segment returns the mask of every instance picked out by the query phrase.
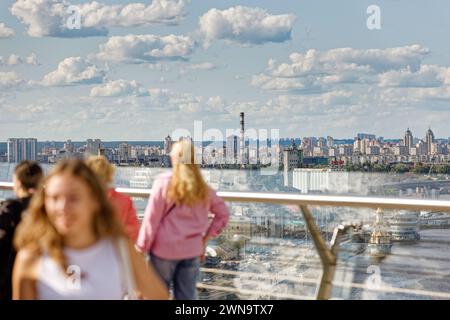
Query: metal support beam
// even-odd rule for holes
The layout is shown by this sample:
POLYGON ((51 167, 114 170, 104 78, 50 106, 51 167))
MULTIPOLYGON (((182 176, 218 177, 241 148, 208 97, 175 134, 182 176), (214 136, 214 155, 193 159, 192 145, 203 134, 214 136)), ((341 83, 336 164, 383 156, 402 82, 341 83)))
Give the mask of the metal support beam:
POLYGON ((311 234, 315 246, 321 260, 322 268, 321 280, 318 288, 316 292, 316 300, 327 300, 331 298, 333 286, 333 281, 336 269, 339 250, 340 240, 341 236, 350 228, 357 228, 358 226, 354 223, 346 225, 340 225, 334 230, 330 248, 322 236, 320 229, 318 228, 310 211, 307 206, 301 205, 300 207, 307 227, 311 234))
MULTIPOLYGON (((306 224, 310 233, 315 246, 320 258, 322 265, 322 272, 320 284, 316 292, 316 300, 328 300, 331 296, 333 285, 332 284, 336 267, 337 258, 332 251, 328 246, 323 238, 320 230, 317 226, 311 213, 308 207, 303 205, 299 206, 301 210, 306 224)), ((337 233, 337 238, 339 235, 337 233)))

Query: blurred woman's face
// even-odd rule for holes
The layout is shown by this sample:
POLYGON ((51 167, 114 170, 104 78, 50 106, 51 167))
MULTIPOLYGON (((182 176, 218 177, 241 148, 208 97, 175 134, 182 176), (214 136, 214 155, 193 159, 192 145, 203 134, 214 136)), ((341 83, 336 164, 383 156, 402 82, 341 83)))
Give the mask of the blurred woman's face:
POLYGON ((93 223, 93 217, 99 206, 92 195, 89 187, 83 180, 68 173, 64 173, 50 178, 47 182, 45 188, 45 207, 50 220, 58 232, 63 236, 82 236, 91 231, 93 223))

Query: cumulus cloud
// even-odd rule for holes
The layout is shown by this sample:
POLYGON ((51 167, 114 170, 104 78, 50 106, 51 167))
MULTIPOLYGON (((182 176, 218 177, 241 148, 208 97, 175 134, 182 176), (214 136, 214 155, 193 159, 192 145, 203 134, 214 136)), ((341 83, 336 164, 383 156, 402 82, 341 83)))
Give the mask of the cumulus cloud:
POLYGON ((323 105, 327 106, 338 105, 344 105, 351 104, 353 100, 351 99, 355 96, 351 92, 342 90, 338 91, 328 92, 324 94, 319 98, 322 100, 323 105))
POLYGON ((16 73, 14 72, 0 72, 0 89, 6 89, 10 88, 15 87, 24 83, 24 81, 19 79, 16 73))
POLYGON ((14 36, 15 34, 14 30, 6 26, 5 23, 0 23, 0 39, 3 38, 9 38, 14 36))
POLYGON ((176 111, 180 111, 186 114, 195 115, 203 117, 207 117, 209 115, 217 115, 217 113, 226 113, 227 105, 224 99, 218 96, 207 98, 190 93, 178 92, 169 89, 155 88, 148 89, 149 97, 149 105, 151 105, 153 110, 176 111))
POLYGON ((110 6, 96 2, 93 2, 80 6, 80 11, 83 18, 83 25, 90 27, 96 27, 100 26, 115 27, 120 26, 124 27, 141 26, 149 25, 158 23, 165 24, 178 24, 185 15, 184 9, 189 1, 183 0, 153 0, 151 4, 147 5, 143 3, 132 3, 124 6, 120 5, 114 5, 110 6))
POLYGON ((31 53, 25 60, 27 64, 32 65, 38 65, 40 64, 37 58, 37 55, 35 53, 31 53))
POLYGON ((165 91, 165 93, 168 94, 168 104, 177 108, 182 111, 194 112, 199 110, 201 104, 203 100, 203 97, 194 95, 189 93, 182 93, 171 91, 165 91))
POLYGON ((67 22, 74 13, 68 10, 71 2, 64 0, 17 0, 11 7, 10 11, 15 16, 26 26, 28 35, 35 37, 51 36, 52 37, 72 37, 103 36, 108 34, 108 28, 113 27, 121 27, 144 26, 155 24, 177 24, 185 15, 184 9, 189 1, 185 0, 154 0, 148 5, 141 2, 136 2, 125 5, 108 5, 95 1, 78 5, 79 12, 81 19, 81 28, 77 29, 69 28, 67 22))
POLYGON ((149 89, 150 100, 152 105, 156 106, 158 108, 164 108, 164 106, 166 106, 170 108, 169 106, 173 97, 174 97, 174 93, 170 90, 169 89, 151 88, 153 89, 149 89))
POLYGON ((62 0, 17 0, 10 8, 11 14, 18 18, 20 22, 26 26, 28 35, 34 37, 41 37, 45 36, 56 37, 75 37, 98 36, 106 35, 107 31, 103 26, 85 27, 83 26, 79 29, 70 28, 68 23, 73 12, 68 12, 69 2, 62 0))
MULTIPOLYGON (((403 47, 380 49, 361 49, 339 48, 321 52, 316 50, 309 50, 305 53, 292 53, 289 57, 290 63, 279 63, 273 59, 269 60, 266 72, 252 76, 251 84, 263 90, 277 92, 288 95, 302 97, 298 104, 304 106, 302 112, 313 113, 319 105, 320 112, 344 112, 345 108, 355 110, 361 109, 365 112, 376 107, 380 116, 380 105, 386 108, 384 116, 404 106, 420 109, 424 107, 425 103, 428 107, 439 104, 439 108, 450 99, 450 67, 437 65, 429 65, 422 63, 429 53, 428 49, 418 45, 412 45, 403 47), (353 95, 343 94, 351 88, 353 92, 358 92, 357 100, 353 95), (309 96, 304 101, 306 92, 309 96)), ((289 102, 282 105, 292 112, 289 102)), ((356 113, 351 116, 356 117, 356 113)))
POLYGON ((240 6, 236 6, 225 10, 211 9, 199 18, 199 24, 200 31, 207 42, 223 39, 243 44, 260 44, 268 42, 283 42, 290 39, 295 16, 291 14, 273 15, 269 14, 266 10, 259 8, 255 8, 240 6))
POLYGON ((148 91, 150 95, 149 104, 153 109, 171 111, 180 111, 187 114, 205 117, 213 115, 221 114, 222 119, 234 119, 242 110, 252 115, 252 120, 262 122, 273 122, 273 114, 276 114, 281 120, 281 124, 286 118, 286 121, 295 114, 306 112, 310 114, 319 114, 325 111, 331 113, 339 107, 353 105, 356 99, 352 92, 343 90, 339 90, 325 93, 300 96, 282 95, 270 99, 265 102, 259 101, 233 101, 229 102, 222 96, 213 96, 207 97, 194 95, 190 93, 181 93, 167 89, 153 88, 148 91))
POLYGON ((12 29, 6 26, 5 23, 0 23, 0 39, 3 38, 9 38, 14 36, 15 35, 15 31, 12 29))
POLYGON ((432 88, 419 88, 418 90, 414 90, 413 92, 413 96, 418 99, 427 100, 447 100, 447 104, 450 100, 450 86, 444 86, 446 87, 432 88))
POLYGON ((226 105, 226 103, 223 97, 219 96, 215 96, 209 98, 206 103, 207 105, 215 109, 223 109, 226 105))
POLYGON ((13 66, 18 65, 24 63, 31 65, 38 65, 39 63, 37 59, 36 53, 32 53, 32 54, 24 59, 22 59, 19 55, 15 54, 12 54, 8 57, 3 58, 5 57, 0 56, 0 66, 13 66))
POLYGON ((156 63, 146 63, 145 66, 147 68, 150 70, 154 71, 163 72, 169 72, 170 70, 169 66, 160 62, 156 63))
POLYGON ((188 64, 184 66, 182 66, 179 70, 179 74, 182 75, 186 75, 190 74, 191 71, 208 71, 217 69, 218 67, 217 65, 210 62, 202 62, 204 63, 192 64, 188 64))
POLYGON ((421 88, 414 90, 413 89, 412 95, 413 94, 415 98, 423 100, 445 100, 447 104, 447 106, 450 99, 450 86, 442 86, 444 87, 432 88, 421 88))
POLYGON ((130 81, 120 79, 118 80, 110 81, 101 86, 97 86, 91 89, 90 94, 91 97, 113 97, 133 95, 134 96, 143 96, 148 95, 148 91, 143 88, 134 80, 130 81))
POLYGON ((262 117, 270 117, 271 112, 284 117, 288 117, 293 114, 303 113, 314 114, 319 114, 329 112, 335 110, 341 106, 345 106, 347 107, 355 103, 354 95, 351 92, 343 90, 338 90, 319 94, 294 96, 288 95, 280 95, 268 100, 261 108, 262 113, 263 111, 262 117))
POLYGON ((239 112, 244 111, 252 119, 250 127, 279 128, 282 135, 312 134, 317 135, 326 134, 353 135, 357 128, 379 129, 384 127, 386 121, 385 117, 379 115, 389 112, 393 116, 388 119, 391 126, 404 111, 399 108, 393 108, 380 100, 377 95, 366 90, 356 93, 349 90, 334 90, 326 93, 302 95, 277 95, 265 101, 233 102, 224 107, 234 123, 239 112), (277 122, 272 121, 275 113, 277 117, 277 122), (301 128, 297 123, 302 123, 301 128), (367 117, 368 113, 372 116, 367 117))
POLYGON ((277 63, 274 59, 269 59, 267 72, 253 76, 251 84, 266 90, 301 91, 310 91, 331 90, 335 85, 352 83, 363 84, 370 84, 379 82, 378 75, 386 73, 385 79, 389 77, 389 72, 407 69, 413 72, 420 70, 422 61, 430 51, 419 45, 381 49, 367 49, 337 48, 321 52, 313 49, 309 50, 305 53, 293 53, 289 55, 290 63, 277 63))
POLYGON ((21 62, 22 64, 22 59, 20 58, 21 57, 15 54, 11 54, 8 59, 7 62, 7 64, 11 66, 20 64, 21 62))
MULTIPOLYGON (((417 70, 425 56, 429 54, 429 49, 416 44, 408 46, 380 49, 364 49, 342 48, 333 49, 323 53, 322 57, 319 59, 325 62, 336 61, 337 63, 350 64, 355 64, 358 66, 368 66, 377 71, 403 68, 407 66, 414 70, 417 70)), ((293 61, 298 61, 298 57, 293 61)))
MULTIPOLYGON (((317 128, 317 124, 319 121, 321 129, 325 124, 322 118, 326 115, 332 116, 344 105, 343 109, 347 114, 353 105, 352 96, 351 92, 339 91, 321 94, 301 95, 296 96, 290 95, 279 95, 264 101, 233 102, 226 107, 227 111, 234 123, 237 116, 241 111, 245 111, 252 119, 250 126, 255 127, 262 126, 266 128, 279 129, 282 134, 290 127, 294 127, 297 135, 299 131, 298 123, 303 123, 301 129, 303 133, 305 126, 317 128), (276 114, 277 122, 273 121, 273 114, 276 114)), ((327 129, 338 124, 327 121, 327 129)))
MULTIPOLYGON (((398 125, 394 119, 404 118, 407 113, 410 125, 414 123, 420 124, 425 119, 429 119, 431 114, 445 114, 450 100, 450 87, 447 83, 447 67, 434 67, 429 70, 428 66, 422 65, 416 73, 424 75, 424 79, 419 82, 414 78, 401 78, 390 86, 378 86, 376 82, 372 85, 361 85, 355 86, 341 85, 329 88, 329 91, 307 94, 292 94, 293 90, 288 90, 287 94, 275 96, 264 103, 258 102, 255 108, 249 107, 247 112, 251 114, 254 122, 263 125, 271 125, 273 114, 277 114, 277 123, 283 123, 283 130, 293 126, 293 132, 298 129, 298 121, 305 124, 302 130, 314 133, 314 135, 321 134, 318 130, 317 123, 326 128, 326 134, 349 133, 356 128, 364 128, 389 135, 393 134, 398 125), (428 80, 426 78, 427 73, 431 73, 428 80), (435 78, 439 79, 439 83, 435 83, 435 78)), ((278 78, 278 80, 299 80, 296 78, 278 78)), ((233 110, 234 115, 239 112, 239 108, 233 110)), ((230 112, 232 108, 226 107, 230 112)))
POLYGON ((419 87, 395 87, 385 88, 381 91, 380 96, 383 101, 388 103, 392 105, 403 105, 401 104, 415 105, 425 101, 446 101, 447 104, 450 99, 450 86, 432 87, 419 87))
POLYGON ((218 67, 214 64, 210 62, 204 62, 202 63, 195 64, 189 65, 185 68, 187 69, 194 70, 212 70, 217 68, 218 67))
POLYGON ((309 50, 304 54, 300 53, 293 53, 289 56, 291 63, 284 63, 276 66, 274 61, 269 61, 269 66, 274 76, 285 77, 297 77, 312 73, 320 74, 325 73, 330 74, 335 70, 340 73, 343 72, 355 72, 366 73, 371 71, 380 72, 387 70, 409 67, 413 70, 417 70, 420 66, 421 62, 430 50, 419 45, 412 45, 410 46, 381 49, 367 49, 337 48, 321 52, 313 49, 309 50))
POLYGON ((57 69, 45 75, 42 84, 48 86, 61 86, 81 84, 91 84, 102 83, 105 76, 105 72, 87 60, 80 57, 69 57, 60 62, 57 69))
POLYGON ((53 116, 51 115, 56 111, 56 107, 47 102, 32 103, 24 104, 16 103, 8 103, 2 106, 2 111, 6 111, 0 122, 6 125, 9 125, 15 123, 24 123, 24 122, 34 124, 31 126, 34 130, 36 127, 36 122, 41 121, 44 119, 49 119, 53 116))
POLYGON ((192 52, 195 46, 195 42, 190 37, 186 36, 166 35, 168 36, 146 35, 127 35, 125 36, 116 36, 110 37, 106 43, 100 45, 100 51, 94 56, 98 59, 107 61, 133 63, 156 62, 163 60, 185 60, 192 52))
POLYGON ((438 87, 444 85, 450 85, 450 67, 443 67, 435 65, 421 65, 419 70, 414 72, 409 68, 398 70, 393 70, 379 75, 379 85, 383 87, 438 87))
POLYGON ((309 76, 301 78, 291 78, 273 77, 263 74, 252 76, 251 85, 255 86, 260 87, 265 90, 272 91, 279 91, 304 92, 317 92, 323 90, 323 84, 319 80, 312 76, 309 76))

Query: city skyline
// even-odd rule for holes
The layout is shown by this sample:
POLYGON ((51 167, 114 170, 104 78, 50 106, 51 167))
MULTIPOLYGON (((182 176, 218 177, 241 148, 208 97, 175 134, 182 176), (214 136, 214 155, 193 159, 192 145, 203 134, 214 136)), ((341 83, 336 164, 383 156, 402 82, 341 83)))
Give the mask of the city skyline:
MULTIPOLYGON (((387 141, 394 140, 403 140, 405 132, 409 131, 411 132, 416 132, 413 128, 407 127, 399 136, 395 137, 387 137, 382 134, 364 132, 364 133, 360 132, 356 133, 351 137, 337 137, 325 134, 326 135, 321 135, 289 136, 279 137, 280 140, 287 141, 285 140, 299 139, 313 137, 318 138, 322 138, 331 137, 335 140, 354 140, 360 135, 367 135, 376 137, 376 139, 382 138, 387 141)), ((85 143, 87 140, 95 138, 95 139, 99 139, 103 142, 128 142, 132 143, 147 142, 154 142, 163 143, 165 138, 164 135, 158 139, 154 140, 125 140, 119 139, 105 140, 98 136, 93 137, 89 137, 85 139, 76 140, 70 138, 58 140, 52 139, 38 139, 38 143, 48 142, 52 142, 63 143, 69 140, 75 143, 85 143)), ((412 133, 412 137, 415 139, 425 139, 428 131, 433 128, 430 125, 425 132, 424 130, 423 135, 416 135, 412 133)), ((4 141, 0 140, 0 143, 7 143, 7 139, 37 139, 34 137, 17 136, 15 137, 9 137, 4 141)), ((436 140, 450 140, 450 136, 446 137, 437 135, 435 137, 436 140)), ((220 141, 226 142, 230 135, 223 140, 220 141)), ((214 140, 203 140, 204 142, 209 141, 216 141, 214 140)), ((170 132, 167 136, 171 136, 170 132)), ((250 127, 249 129, 254 129, 250 127)))
POLYGON ((290 169, 296 168, 308 158, 307 163, 313 165, 320 165, 324 164, 341 165, 345 163, 386 163, 431 161, 432 162, 449 162, 450 139, 437 139, 430 127, 423 138, 415 138, 408 127, 402 139, 391 140, 368 133, 357 133, 355 139, 341 140, 335 139, 331 136, 323 137, 307 137, 265 141, 252 139, 245 131, 244 113, 240 113, 240 136, 233 134, 229 136, 224 140, 207 140, 197 141, 188 136, 182 136, 174 139, 169 135, 165 137, 163 141, 153 141, 153 144, 143 141, 135 143, 124 141, 111 142, 90 138, 83 142, 77 142, 70 140, 63 142, 50 141, 40 142, 40 150, 36 138, 9 138, 6 144, 7 150, 0 143, 0 162, 18 162, 24 160, 38 160, 50 163, 54 163, 64 158, 82 158, 94 155, 104 155, 110 160, 121 164, 134 163, 147 164, 151 166, 167 166, 169 162, 168 156, 174 141, 188 139, 195 142, 196 155, 198 163, 209 165, 263 165, 274 162, 290 169))
POLYGON ((414 128, 413 132, 425 132, 430 125, 441 137, 449 137, 450 105, 450 43, 445 41, 450 25, 444 13, 450 11, 450 2, 441 0, 422 2, 376 0, 381 12, 381 28, 373 31, 367 27, 367 9, 374 2, 352 0, 342 4, 335 1, 254 1, 122 0, 99 2, 75 0, 36 1, 5 0, 0 3, 0 142, 12 137, 34 137, 40 140, 72 139, 79 141, 94 137, 109 141, 117 140, 130 141, 157 140, 178 128, 192 129, 195 121, 202 121, 214 129, 236 128, 236 114, 245 111, 250 128, 280 129, 280 137, 313 136, 331 136, 341 139, 352 136, 354 132, 377 132, 386 137, 401 137, 404 129, 397 125, 414 128), (62 9, 70 4, 79 6, 81 18, 80 29, 67 29, 65 22, 70 16, 62 9), (102 16, 94 13, 100 9, 111 14, 102 16))

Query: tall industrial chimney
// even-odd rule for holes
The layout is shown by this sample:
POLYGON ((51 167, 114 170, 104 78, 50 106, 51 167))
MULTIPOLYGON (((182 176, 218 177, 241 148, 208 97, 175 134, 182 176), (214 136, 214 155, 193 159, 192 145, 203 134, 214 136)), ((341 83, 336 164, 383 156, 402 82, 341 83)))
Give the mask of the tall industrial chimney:
POLYGON ((245 147, 244 134, 244 112, 241 112, 240 115, 240 163, 241 165, 244 164, 244 160, 245 156, 244 151, 245 147))

